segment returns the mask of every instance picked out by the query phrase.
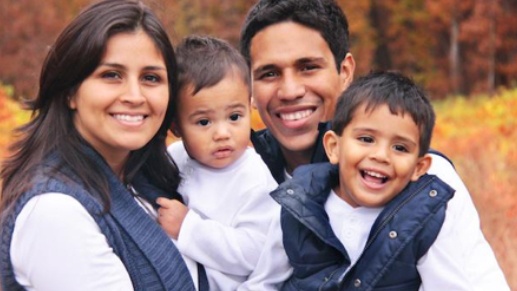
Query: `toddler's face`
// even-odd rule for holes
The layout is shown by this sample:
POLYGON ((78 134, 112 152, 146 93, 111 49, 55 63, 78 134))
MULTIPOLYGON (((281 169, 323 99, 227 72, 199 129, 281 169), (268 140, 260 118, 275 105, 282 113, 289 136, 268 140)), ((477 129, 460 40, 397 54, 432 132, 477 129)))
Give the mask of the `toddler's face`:
POLYGON ((204 88, 192 96, 192 86, 188 86, 180 92, 178 106, 178 120, 177 129, 191 158, 206 166, 213 168, 223 168, 231 164, 241 156, 249 144, 250 130, 250 93, 247 85, 237 73, 229 72, 224 79, 212 87, 204 88))

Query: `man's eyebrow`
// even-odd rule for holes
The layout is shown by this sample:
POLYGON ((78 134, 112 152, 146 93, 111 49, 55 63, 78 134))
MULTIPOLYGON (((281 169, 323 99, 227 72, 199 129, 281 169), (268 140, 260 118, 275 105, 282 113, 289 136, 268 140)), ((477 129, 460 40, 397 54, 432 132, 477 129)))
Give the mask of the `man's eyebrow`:
POLYGON ((252 73, 254 74, 258 74, 265 71, 275 70, 277 67, 276 65, 272 64, 265 64, 267 65, 260 66, 254 69, 252 73))
POLYGON ((327 61, 322 57, 306 57, 304 58, 303 58, 296 60, 296 64, 300 64, 315 63, 326 63, 327 61))

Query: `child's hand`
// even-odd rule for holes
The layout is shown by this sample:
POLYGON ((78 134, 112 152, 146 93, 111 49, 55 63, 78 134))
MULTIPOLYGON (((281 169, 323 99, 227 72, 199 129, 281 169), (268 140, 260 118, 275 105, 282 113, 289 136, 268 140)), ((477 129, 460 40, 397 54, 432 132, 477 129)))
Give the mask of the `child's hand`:
POLYGON ((156 203, 161 206, 158 210, 158 222, 166 232, 169 235, 173 238, 177 240, 178 238, 182 223, 186 216, 188 211, 187 207, 176 199, 169 199, 161 197, 156 200, 156 203))

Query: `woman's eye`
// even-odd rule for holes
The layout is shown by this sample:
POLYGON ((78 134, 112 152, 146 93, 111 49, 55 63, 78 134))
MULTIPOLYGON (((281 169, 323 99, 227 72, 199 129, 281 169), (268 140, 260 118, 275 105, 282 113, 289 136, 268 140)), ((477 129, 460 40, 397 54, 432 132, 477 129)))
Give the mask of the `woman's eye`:
POLYGON ((143 77, 144 81, 153 83, 157 83, 161 81, 161 78, 159 76, 153 75, 146 75, 143 77))
POLYGON ((101 78, 112 79, 120 79, 121 77, 119 73, 118 72, 110 71, 108 72, 106 72, 101 75, 103 77, 101 78))

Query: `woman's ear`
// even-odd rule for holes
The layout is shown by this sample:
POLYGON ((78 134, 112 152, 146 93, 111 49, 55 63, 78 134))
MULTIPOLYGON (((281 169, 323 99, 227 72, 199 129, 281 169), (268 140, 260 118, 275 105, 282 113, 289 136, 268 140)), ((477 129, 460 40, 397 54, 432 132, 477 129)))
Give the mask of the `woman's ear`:
POLYGON ((414 181, 418 180, 418 179, 428 171, 430 167, 432 162, 432 158, 429 154, 425 154, 423 157, 419 157, 413 174, 411 180, 414 181))
POLYGON ((335 164, 337 164, 339 160, 339 138, 340 138, 334 131, 330 130, 324 134, 323 139, 323 143, 325 151, 330 163, 335 164))
POLYGON ((76 110, 77 108, 77 103, 75 95, 71 95, 73 96, 68 96, 67 99, 68 107, 72 110, 76 110))

